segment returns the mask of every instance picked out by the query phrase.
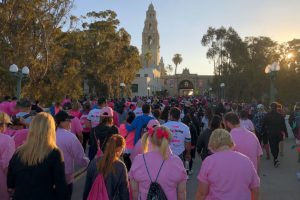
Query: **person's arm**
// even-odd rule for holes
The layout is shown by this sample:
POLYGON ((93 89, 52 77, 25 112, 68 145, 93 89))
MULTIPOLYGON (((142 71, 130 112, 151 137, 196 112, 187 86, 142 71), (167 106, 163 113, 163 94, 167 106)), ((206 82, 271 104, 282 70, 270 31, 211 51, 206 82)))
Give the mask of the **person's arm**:
POLYGON ((204 149, 204 144, 203 133, 199 135, 197 142, 196 149, 199 155, 201 154, 203 147, 204 149))
POLYGON ((130 196, 129 193, 129 184, 127 172, 126 168, 124 164, 122 164, 121 175, 119 184, 118 189, 119 187, 119 196, 120 200, 127 200, 131 199, 128 197, 130 196))
POLYGON ((131 179, 130 181, 132 193, 133 195, 133 200, 138 200, 139 188, 138 182, 136 182, 136 181, 131 179))
POLYGON ((89 162, 89 158, 86 157, 82 146, 78 139, 76 137, 76 139, 74 138, 73 142, 72 140, 71 149, 72 155, 74 159, 76 164, 81 166, 84 167, 88 166, 89 162))
POLYGON ((260 173, 261 165, 260 156, 258 156, 257 159, 257 173, 260 178, 260 173))
POLYGON ((197 200, 205 200, 207 195, 208 195, 209 191, 209 185, 204 183, 200 181, 197 192, 196 199, 197 200))
POLYGON ((94 161, 93 159, 88 167, 86 177, 85 186, 84 184, 83 200, 86 200, 87 199, 93 184, 97 176, 97 172, 96 159, 94 159, 94 161))
POLYGON ((186 152, 185 159, 189 161, 191 160, 191 143, 189 142, 185 142, 185 148, 186 152))
POLYGON ((65 169, 62 152, 59 151, 61 150, 55 150, 57 151, 54 156, 53 159, 53 164, 52 168, 53 172, 53 182, 55 186, 56 195, 57 199, 62 200, 64 200, 70 198, 67 192, 67 185, 65 177, 65 169))
POLYGON ((287 139, 288 138, 288 134, 286 126, 285 119, 286 118, 282 117, 281 122, 282 126, 281 124, 282 128, 282 132, 283 130, 287 139))
POLYGON ((252 189, 251 190, 251 200, 259 200, 259 187, 257 187, 252 189))
POLYGON ((177 188, 178 192, 178 200, 186 200, 186 181, 182 181, 184 182, 180 182, 177 187, 178 189, 177 188))
POLYGON ((129 132, 131 132, 136 129, 138 125, 138 120, 139 122, 138 118, 133 119, 135 120, 129 125, 129 124, 124 125, 126 126, 126 130, 129 132))

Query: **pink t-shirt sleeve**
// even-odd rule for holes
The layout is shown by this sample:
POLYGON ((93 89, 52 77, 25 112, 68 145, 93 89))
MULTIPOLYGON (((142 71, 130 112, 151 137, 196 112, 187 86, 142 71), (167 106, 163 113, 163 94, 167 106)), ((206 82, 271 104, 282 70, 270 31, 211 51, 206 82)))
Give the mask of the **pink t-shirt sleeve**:
POLYGON ((128 174, 129 179, 134 180, 136 180, 135 175, 136 171, 139 169, 140 169, 142 162, 142 155, 138 156, 137 155, 133 161, 131 168, 128 174))
POLYGON ((80 120, 76 117, 72 119, 71 130, 72 133, 76 134, 82 132, 83 129, 80 123, 80 120))
POLYGON ((209 184, 208 175, 209 164, 209 160, 206 158, 202 164, 200 171, 200 172, 197 178, 198 178, 199 181, 205 183, 205 184, 209 184))
POLYGON ((251 184, 249 186, 250 189, 252 189, 260 186, 260 178, 259 178, 252 162, 249 160, 251 165, 251 176, 252 176, 251 180, 251 184))
POLYGON ((8 167, 10 159, 11 159, 15 151, 15 144, 13 139, 8 137, 7 136, 7 140, 2 144, 0 145, 2 145, 1 152, 2 150, 2 154, 1 158, 2 157, 1 161, 2 167, 3 169, 8 167))

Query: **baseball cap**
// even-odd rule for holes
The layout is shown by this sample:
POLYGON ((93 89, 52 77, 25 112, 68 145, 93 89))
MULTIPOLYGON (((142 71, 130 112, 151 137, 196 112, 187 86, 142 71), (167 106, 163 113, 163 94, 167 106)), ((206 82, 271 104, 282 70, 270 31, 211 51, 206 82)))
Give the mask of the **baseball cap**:
POLYGON ((113 117, 113 112, 112 108, 108 107, 103 107, 100 112, 100 116, 105 117, 113 117))
POLYGON ((61 123, 59 122, 65 121, 67 119, 72 119, 75 117, 70 115, 66 112, 64 111, 59 111, 54 117, 55 120, 58 125, 61 123))
POLYGON ((147 125, 148 130, 149 128, 153 128, 155 126, 160 126, 160 122, 159 124, 158 120, 150 120, 147 125))
POLYGON ((72 104, 70 102, 66 102, 63 106, 63 110, 71 110, 72 108, 72 104))

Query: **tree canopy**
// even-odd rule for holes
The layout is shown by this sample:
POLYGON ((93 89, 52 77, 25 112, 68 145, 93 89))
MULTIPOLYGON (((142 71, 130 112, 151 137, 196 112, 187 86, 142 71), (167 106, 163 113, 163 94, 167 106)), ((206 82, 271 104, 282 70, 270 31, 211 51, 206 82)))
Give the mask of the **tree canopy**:
POLYGON ((11 64, 17 64, 20 69, 26 65, 31 70, 28 79, 23 81, 22 96, 38 99, 43 103, 49 104, 53 101, 60 101, 67 94, 72 98, 79 98, 83 93, 83 86, 85 82, 89 87, 90 93, 98 97, 102 96, 119 97, 121 90, 118 85, 123 82, 127 85, 131 85, 135 77, 135 71, 141 69, 141 64, 138 49, 130 44, 131 37, 124 28, 119 28, 119 21, 115 12, 110 10, 97 12, 90 12, 80 18, 69 15, 73 5, 73 0, 8 0, 0 2, 0 80, 0 95, 15 95, 16 81, 10 74, 8 70, 11 64))

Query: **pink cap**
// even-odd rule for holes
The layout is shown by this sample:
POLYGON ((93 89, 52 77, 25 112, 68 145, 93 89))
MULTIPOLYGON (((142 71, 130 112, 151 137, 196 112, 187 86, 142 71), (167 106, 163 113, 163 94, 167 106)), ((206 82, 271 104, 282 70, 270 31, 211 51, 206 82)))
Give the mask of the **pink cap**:
POLYGON ((108 107, 104 107, 101 109, 100 116, 105 117, 113 117, 113 112, 112 108, 108 107))
POLYGON ((150 120, 147 125, 148 130, 149 128, 153 128, 155 126, 160 126, 160 123, 156 120, 150 120))

